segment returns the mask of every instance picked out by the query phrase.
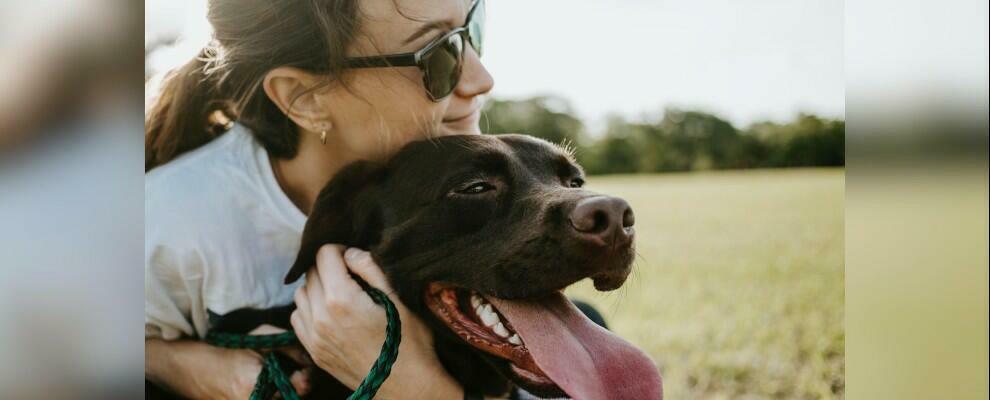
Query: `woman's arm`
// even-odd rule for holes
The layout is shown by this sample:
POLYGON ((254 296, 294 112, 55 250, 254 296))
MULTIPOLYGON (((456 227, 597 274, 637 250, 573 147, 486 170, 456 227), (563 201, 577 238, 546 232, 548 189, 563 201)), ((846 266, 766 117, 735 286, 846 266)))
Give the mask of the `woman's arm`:
MULTIPOLYGON (((262 355, 250 350, 230 349, 215 347, 199 341, 189 340, 166 341, 159 339, 145 339, 145 376, 149 381, 189 399, 247 399, 254 388, 256 379, 262 368, 262 355)), ((308 393, 308 382, 303 371, 298 371, 289 378, 299 394, 308 393)))
POLYGON ((199 341, 187 340, 166 341, 159 339, 145 339, 145 378, 184 397, 195 399, 206 398, 232 398, 239 395, 243 399, 250 394, 254 379, 261 370, 260 356, 256 353, 245 350, 234 350, 218 348, 199 341))
POLYGON ((463 398, 463 389, 443 368, 434 350, 432 332, 398 300, 380 269, 366 252, 355 249, 347 250, 345 258, 343 246, 327 245, 321 248, 317 256, 317 266, 307 273, 306 282, 295 294, 297 309, 292 315, 291 320, 295 332, 317 366, 325 370, 351 389, 356 388, 378 356, 385 336, 386 320, 384 310, 374 303, 371 299, 349 275, 348 270, 363 278, 371 285, 389 294, 399 312, 402 323, 402 339, 397 362, 393 365, 390 376, 380 389, 376 398, 389 399, 448 399, 459 400, 463 398))

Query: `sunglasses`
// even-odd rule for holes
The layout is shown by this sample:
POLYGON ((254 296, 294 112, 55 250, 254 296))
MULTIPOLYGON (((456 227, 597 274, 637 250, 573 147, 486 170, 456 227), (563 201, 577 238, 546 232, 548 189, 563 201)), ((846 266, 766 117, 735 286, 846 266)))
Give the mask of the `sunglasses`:
POLYGON ((345 62, 345 68, 414 67, 421 69, 427 94, 432 101, 438 102, 450 95, 458 84, 462 71, 465 42, 469 43, 480 58, 482 51, 482 40, 485 15, 485 0, 475 0, 468 13, 465 24, 432 41, 420 50, 410 53, 364 57, 348 58, 345 62))

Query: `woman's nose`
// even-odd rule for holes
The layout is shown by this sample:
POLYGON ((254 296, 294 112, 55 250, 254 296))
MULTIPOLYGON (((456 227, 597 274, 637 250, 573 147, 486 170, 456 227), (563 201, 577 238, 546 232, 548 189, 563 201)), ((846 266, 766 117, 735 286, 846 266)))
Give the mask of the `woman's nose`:
POLYGON ((492 88, 494 84, 493 78, 481 62, 479 57, 472 47, 468 46, 464 55, 465 58, 461 77, 454 91, 459 97, 470 98, 488 93, 492 88))

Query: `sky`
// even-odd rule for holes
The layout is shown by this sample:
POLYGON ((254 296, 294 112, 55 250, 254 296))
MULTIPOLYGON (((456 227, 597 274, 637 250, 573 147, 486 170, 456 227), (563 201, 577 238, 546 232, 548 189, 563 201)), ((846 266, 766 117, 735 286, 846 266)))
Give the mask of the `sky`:
MULTIPOLYGON (((762 120, 787 121, 801 111, 843 119, 845 104, 843 65, 843 1, 832 0, 489 0, 484 63, 496 80, 493 97, 517 99, 538 95, 557 95, 569 101, 577 115, 593 128, 602 124, 609 115, 617 114, 632 119, 657 115, 667 108, 698 109, 714 113, 741 127, 762 120)), ((209 32, 205 22, 203 1, 146 0, 146 41, 166 32, 177 32, 203 44, 209 32)), ((151 60, 154 65, 168 65, 175 60, 188 60, 192 53, 176 51, 158 54, 151 60)))

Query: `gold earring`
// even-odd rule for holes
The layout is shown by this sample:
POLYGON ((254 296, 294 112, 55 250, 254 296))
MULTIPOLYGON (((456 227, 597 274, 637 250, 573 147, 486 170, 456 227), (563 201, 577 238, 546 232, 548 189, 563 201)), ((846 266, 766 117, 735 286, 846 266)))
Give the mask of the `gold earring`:
POLYGON ((327 131, 332 128, 330 122, 326 121, 318 124, 318 128, 321 129, 320 138, 321 142, 325 145, 326 143, 327 131))

